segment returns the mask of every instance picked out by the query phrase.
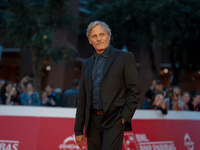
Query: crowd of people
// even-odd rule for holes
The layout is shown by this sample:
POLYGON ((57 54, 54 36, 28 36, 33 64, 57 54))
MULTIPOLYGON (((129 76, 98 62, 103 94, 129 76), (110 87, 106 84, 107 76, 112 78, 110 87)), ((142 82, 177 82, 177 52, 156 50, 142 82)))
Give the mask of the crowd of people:
MULTIPOLYGON (((18 83, 14 83, 0 79, 0 104, 9 105, 20 105, 43 106, 48 106, 73 107, 77 107, 78 96, 79 82, 78 78, 73 80, 73 87, 69 89, 65 90, 58 88, 54 89, 53 84, 47 84, 44 91, 39 92, 35 91, 34 85, 31 78, 26 76, 18 83)), ((157 109, 161 110, 163 114, 167 114, 167 110, 179 110, 196 111, 200 111, 200 93, 196 92, 181 91, 180 87, 176 86, 169 88, 165 88, 161 80, 152 80, 152 84, 145 94, 146 99, 143 103, 143 109, 157 109)))
POLYGON ((177 86, 173 86, 169 88, 164 88, 163 84, 161 80, 154 80, 153 79, 152 84, 145 94, 146 98, 146 99, 143 103, 143 108, 146 109, 157 109, 161 110, 163 114, 167 114, 167 110, 177 110, 196 111, 200 111, 200 93, 196 92, 181 91, 181 88, 177 86))
POLYGON ((20 105, 41 106, 49 106, 56 107, 54 106, 69 107, 76 107, 77 105, 78 96, 79 80, 77 79, 73 80, 73 87, 69 89, 63 90, 59 88, 54 89, 53 85, 48 83, 45 87, 44 91, 39 92, 35 90, 32 78, 28 77, 30 76, 26 76, 22 78, 22 80, 18 83, 14 83, 0 79, 0 104, 7 105, 20 105))

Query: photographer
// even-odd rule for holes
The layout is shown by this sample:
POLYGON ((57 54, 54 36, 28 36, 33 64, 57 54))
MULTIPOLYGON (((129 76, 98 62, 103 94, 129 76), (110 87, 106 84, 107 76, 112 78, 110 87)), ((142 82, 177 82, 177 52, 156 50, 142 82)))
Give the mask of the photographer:
POLYGON ((164 95, 162 93, 158 93, 156 94, 152 97, 152 99, 151 104, 149 108, 147 109, 161 110, 162 112, 162 114, 166 115, 167 113, 167 111, 164 99, 164 95))
POLYGON ((148 90, 145 95, 147 98, 152 99, 153 96, 158 93, 162 93, 164 96, 165 91, 163 87, 163 84, 161 80, 154 80, 153 79, 152 84, 148 90))
POLYGON ((167 92, 165 100, 166 108, 169 110, 183 110, 184 104, 182 100, 181 99, 181 89, 177 86, 173 87, 173 89, 172 91, 170 87, 167 91, 167 92))

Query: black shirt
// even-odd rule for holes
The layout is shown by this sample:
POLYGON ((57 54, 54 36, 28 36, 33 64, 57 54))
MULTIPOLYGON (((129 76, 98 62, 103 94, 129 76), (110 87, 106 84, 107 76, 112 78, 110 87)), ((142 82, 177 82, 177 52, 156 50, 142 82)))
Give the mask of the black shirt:
POLYGON ((103 110, 102 102, 101 91, 101 85, 103 72, 106 61, 108 56, 109 50, 111 46, 109 45, 107 49, 101 54, 97 54, 96 52, 94 53, 95 59, 92 72, 92 109, 95 110, 103 110))

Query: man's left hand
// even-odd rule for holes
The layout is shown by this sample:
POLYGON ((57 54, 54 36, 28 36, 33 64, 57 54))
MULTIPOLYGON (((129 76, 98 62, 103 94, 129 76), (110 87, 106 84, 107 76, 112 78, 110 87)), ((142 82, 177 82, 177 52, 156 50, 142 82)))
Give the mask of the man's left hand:
POLYGON ((122 119, 122 124, 126 123, 125 122, 122 118, 121 121, 122 119))

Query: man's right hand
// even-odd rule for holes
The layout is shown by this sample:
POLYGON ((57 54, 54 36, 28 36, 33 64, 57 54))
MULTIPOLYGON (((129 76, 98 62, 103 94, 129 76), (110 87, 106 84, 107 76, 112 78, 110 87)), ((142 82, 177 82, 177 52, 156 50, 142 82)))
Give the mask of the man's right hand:
POLYGON ((78 135, 80 136, 75 136, 75 138, 76 142, 81 149, 82 149, 82 140, 85 144, 86 143, 85 136, 83 135, 78 135))

